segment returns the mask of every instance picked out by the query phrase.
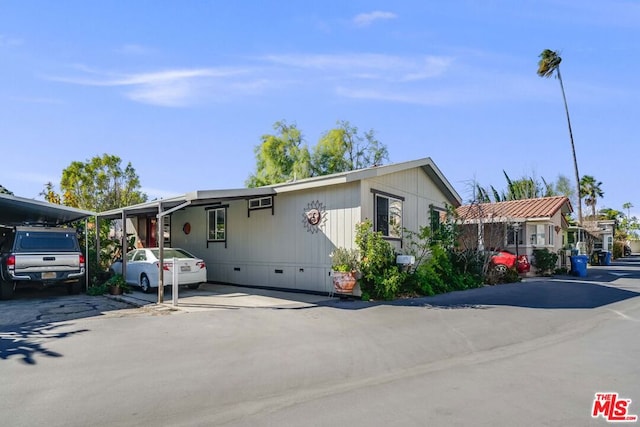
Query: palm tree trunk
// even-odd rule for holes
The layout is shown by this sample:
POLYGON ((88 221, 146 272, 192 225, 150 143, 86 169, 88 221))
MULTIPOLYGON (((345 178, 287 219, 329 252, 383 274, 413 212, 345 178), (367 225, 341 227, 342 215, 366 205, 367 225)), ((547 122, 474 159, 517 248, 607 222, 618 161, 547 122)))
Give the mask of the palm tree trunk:
POLYGON ((575 176, 577 193, 578 201, 578 222, 581 226, 583 221, 582 210, 582 200, 580 192, 580 178, 578 170, 578 166, 576 154, 570 119, 567 101, 566 98, 563 83, 561 76, 559 66, 556 70, 558 79, 560 83, 564 104, 568 125, 569 133, 574 165, 575 176))

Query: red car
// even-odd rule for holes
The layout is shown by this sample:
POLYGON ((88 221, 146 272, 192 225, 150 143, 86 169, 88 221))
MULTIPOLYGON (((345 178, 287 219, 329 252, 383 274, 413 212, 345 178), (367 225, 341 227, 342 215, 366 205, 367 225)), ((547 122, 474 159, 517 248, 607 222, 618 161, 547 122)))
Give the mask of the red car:
POLYGON ((491 267, 502 273, 506 272, 507 270, 516 266, 518 273, 526 273, 530 271, 530 264, 527 255, 519 255, 517 258, 515 254, 508 251, 503 250, 495 253, 491 258, 491 267))

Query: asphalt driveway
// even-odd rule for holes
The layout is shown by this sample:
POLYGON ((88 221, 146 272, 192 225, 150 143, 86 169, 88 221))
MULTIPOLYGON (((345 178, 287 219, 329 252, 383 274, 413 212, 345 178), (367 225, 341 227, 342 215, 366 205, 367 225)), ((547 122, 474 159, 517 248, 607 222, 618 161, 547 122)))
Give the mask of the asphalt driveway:
POLYGON ((433 297, 386 302, 345 301, 324 296, 208 285, 198 292, 185 291, 177 307, 148 301, 138 307, 111 297, 53 295, 47 298, 30 297, 0 302, 0 366, 4 376, 0 392, 0 411, 7 426, 199 425, 296 426, 302 423, 317 425, 514 425, 598 425, 605 421, 591 419, 590 407, 595 392, 614 391, 636 403, 640 392, 637 380, 637 337, 640 317, 638 259, 627 259, 615 265, 590 269, 587 278, 562 277, 529 279, 521 283, 489 287, 433 297))
POLYGON ((97 297, 85 295, 68 296, 63 289, 52 289, 40 291, 26 289, 18 291, 14 300, 0 302, 0 325, 15 325, 30 323, 64 321, 82 317, 130 315, 144 313, 162 314, 247 308, 264 309, 297 309, 323 306, 346 310, 360 310, 381 305, 453 308, 493 306, 506 306, 553 309, 586 309, 600 307, 640 295, 640 256, 631 256, 615 261, 609 266, 589 266, 586 277, 563 276, 526 278, 520 283, 498 285, 428 297, 373 302, 369 301, 347 300, 322 294, 303 293, 211 283, 203 284, 198 291, 180 287, 177 305, 173 304, 170 286, 166 289, 163 304, 157 304, 157 293, 145 294, 136 289, 126 295, 97 297))

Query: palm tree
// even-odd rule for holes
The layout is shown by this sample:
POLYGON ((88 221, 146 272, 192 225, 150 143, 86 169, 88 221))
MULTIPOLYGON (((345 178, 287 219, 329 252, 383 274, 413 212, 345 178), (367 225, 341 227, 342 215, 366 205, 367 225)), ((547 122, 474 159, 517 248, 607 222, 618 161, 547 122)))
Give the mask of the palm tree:
POLYGON ((630 209, 634 207, 634 206, 631 202, 627 202, 622 205, 623 209, 626 209, 627 213, 627 218, 626 216, 627 222, 627 227, 626 231, 628 235, 629 232, 629 228, 630 214, 630 209))
POLYGON ((0 185, 0 193, 3 194, 13 195, 13 192, 12 192, 6 188, 4 186, 0 185))
MULTIPOLYGON (((557 51, 553 51, 546 49, 538 56, 541 58, 538 63, 538 67, 537 74, 541 77, 546 77, 548 78, 555 74, 560 83, 564 104, 567 120, 573 158, 576 184, 579 195, 580 193, 580 176, 578 170, 578 166, 573 137, 570 119, 563 83, 560 72, 560 63, 562 60, 557 51)), ((581 198, 578 196, 578 221, 580 225, 582 222, 582 207, 581 198)))
POLYGON ((586 175, 581 178, 580 184, 580 197, 585 199, 585 204, 592 207, 592 219, 595 220, 596 218, 596 209, 597 199, 603 197, 604 193, 601 188, 602 182, 596 180, 593 176, 586 175))

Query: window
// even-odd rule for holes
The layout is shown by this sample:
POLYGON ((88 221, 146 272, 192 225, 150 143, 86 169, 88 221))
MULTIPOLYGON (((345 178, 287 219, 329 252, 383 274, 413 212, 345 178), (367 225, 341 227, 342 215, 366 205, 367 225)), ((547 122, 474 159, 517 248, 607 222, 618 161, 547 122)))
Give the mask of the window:
POLYGON ((545 225, 539 225, 528 225, 528 232, 530 236, 530 241, 533 246, 545 246, 546 242, 545 229, 546 229, 545 225))
POLYGON ((222 207, 208 210, 207 222, 208 230, 208 241, 226 241, 226 208, 222 207))
POLYGON ((135 256, 134 256, 132 261, 145 261, 147 260, 146 253, 144 250, 140 250, 135 253, 135 256))
POLYGON ((269 197, 256 198, 252 199, 249 200, 249 209, 258 209, 271 207, 273 204, 273 199, 270 195, 269 197))
POLYGON ((548 244, 550 245, 554 245, 555 230, 553 225, 549 225, 548 228, 548 244))
POLYGON ((507 245, 516 245, 516 235, 517 237, 517 244, 519 245, 523 245, 524 243, 524 230, 521 226, 520 228, 516 230, 513 226, 509 226, 507 229, 507 245))
POLYGON ((379 194, 375 194, 375 230, 380 232, 387 237, 400 239, 402 236, 402 199, 391 196, 379 194))
POLYGON ((440 211, 432 207, 430 209, 430 227, 432 231, 433 235, 435 235, 440 228, 441 224, 441 222, 440 211))

